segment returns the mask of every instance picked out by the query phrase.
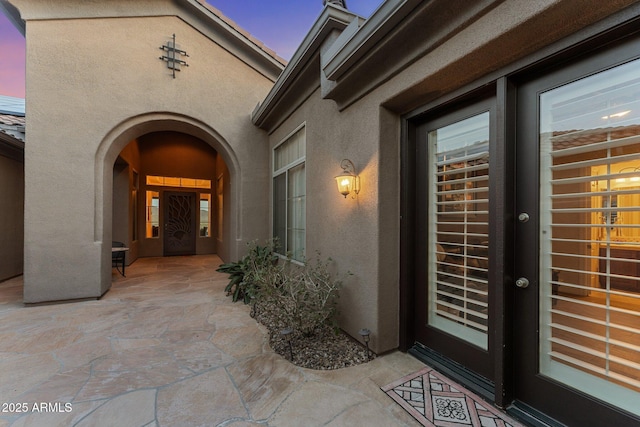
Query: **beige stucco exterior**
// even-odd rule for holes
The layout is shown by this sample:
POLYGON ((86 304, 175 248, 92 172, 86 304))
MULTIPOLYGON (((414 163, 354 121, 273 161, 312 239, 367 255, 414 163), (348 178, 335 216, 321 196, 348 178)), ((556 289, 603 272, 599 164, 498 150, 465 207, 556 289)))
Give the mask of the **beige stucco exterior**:
POLYGON ((12 0, 26 22, 27 56, 26 72, 29 125, 25 156, 25 303, 99 297, 109 288, 111 281, 112 202, 114 164, 120 152, 133 140, 152 132, 172 131, 190 135, 211 146, 223 160, 230 177, 228 191, 228 238, 221 249, 229 258, 235 259, 243 252, 245 241, 269 236, 266 216, 251 213, 268 205, 268 146, 265 133, 251 125, 249 114, 270 88, 281 67, 280 63, 197 2, 187 1, 178 2, 164 1, 142 2, 133 7, 126 0, 87 5, 81 1, 47 2, 12 0), (178 46, 188 52, 187 65, 173 79, 159 47, 167 43, 176 34, 178 46))
MULTIPOLYGON (((242 254, 245 241, 268 238, 271 233, 271 152, 296 128, 305 125, 307 186, 306 253, 309 258, 318 250, 322 257, 332 257, 337 272, 350 272, 341 295, 341 326, 354 337, 364 326, 372 330, 371 348, 380 353, 398 347, 400 330, 401 148, 403 115, 453 97, 472 82, 496 80, 498 70, 517 69, 519 60, 529 55, 545 56, 545 47, 593 24, 619 11, 634 1, 592 2, 575 18, 576 0, 448 1, 388 0, 366 21, 339 7, 327 5, 280 78, 281 65, 195 1, 124 2, 116 1, 87 5, 78 0, 49 3, 36 0, 11 0, 27 24, 27 112, 30 122, 26 153, 25 240, 25 302, 96 297, 108 290, 111 276, 109 241, 124 238, 115 224, 127 224, 126 207, 118 205, 132 175, 131 169, 142 168, 141 154, 134 142, 152 132, 180 132, 210 145, 216 153, 212 174, 224 177, 224 236, 216 236, 215 249, 224 259, 235 260, 242 254), (361 180, 361 191, 355 200, 338 195, 334 180, 343 157, 353 161, 361 180), (174 33, 188 63, 173 80, 159 49, 174 33), (121 171, 116 161, 119 155, 130 167, 121 171)), ((129 258, 160 254, 132 243, 129 258)))
MULTIPOLYGON (((522 299, 513 295, 526 287, 512 277, 521 264, 536 269, 538 261, 520 260, 512 253, 526 234, 517 230, 516 205, 538 182, 524 184, 516 169, 527 170, 522 131, 537 145, 537 97, 527 85, 591 60, 590 67, 613 67, 616 55, 600 63, 601 57, 622 46, 635 53, 640 22, 640 4, 635 0, 431 0, 385 0, 367 21, 334 4, 328 3, 287 66, 199 0, 180 0, 87 2, 82 0, 4 0, 16 6, 27 29, 27 133, 24 179, 24 278, 26 303, 99 297, 108 290, 113 275, 109 249, 113 239, 129 244, 128 260, 165 254, 160 240, 144 240, 144 211, 132 209, 133 182, 140 177, 137 204, 144 203, 144 175, 188 176, 212 180, 212 209, 222 213, 222 230, 199 242, 194 253, 218 253, 223 260, 235 261, 242 256, 248 241, 272 238, 274 218, 274 149, 303 126, 305 130, 304 246, 307 258, 332 258, 331 268, 344 282, 339 301, 340 327, 356 339, 363 327, 371 330, 370 348, 377 353, 422 346, 418 338, 441 333, 426 320, 427 303, 442 301, 426 295, 427 282, 441 282, 439 267, 415 268, 445 250, 424 244, 436 233, 425 225, 442 200, 423 203, 436 170, 414 156, 425 155, 426 125, 490 109, 491 157, 491 189, 477 191, 491 208, 470 209, 486 226, 486 254, 477 256, 489 265, 469 269, 484 270, 486 319, 487 344, 484 348, 451 333, 420 355, 487 394, 483 396, 504 408, 519 399, 524 376, 534 377, 538 371, 514 375, 513 368, 532 361, 522 354, 540 336, 534 329, 524 342, 512 324, 537 325, 541 311, 537 299, 531 317, 514 314, 522 299), (342 159, 351 159, 361 182, 359 195, 344 198, 335 189, 342 159), (158 47, 168 42, 174 33, 187 65, 174 78, 158 47), (478 370, 471 360, 480 353, 488 367, 478 370), (413 279, 430 268, 434 276, 413 279)), ((21 180, 21 163, 0 157, 0 195, 12 192, 3 179, 21 180)), ((19 223, 20 194, 16 194, 8 219, 19 223)), ((550 292, 557 294, 557 273, 551 269, 550 292)), ((0 278, 17 272, 0 269, 0 278)), ((15 254, 6 254, 19 269, 15 254)))

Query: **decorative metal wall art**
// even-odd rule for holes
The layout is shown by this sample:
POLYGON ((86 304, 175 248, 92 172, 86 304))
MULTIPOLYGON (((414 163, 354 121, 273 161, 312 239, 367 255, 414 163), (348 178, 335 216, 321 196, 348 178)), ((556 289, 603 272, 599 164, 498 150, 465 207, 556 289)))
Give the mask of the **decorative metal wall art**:
POLYGON ((172 75, 175 80, 176 75, 176 71, 181 71, 181 66, 188 66, 187 62, 181 59, 181 57, 189 57, 186 51, 178 49, 176 43, 176 36, 177 35, 173 34, 172 39, 167 44, 160 47, 160 49, 167 53, 159 58, 160 59, 167 62, 167 67, 172 70, 172 75))

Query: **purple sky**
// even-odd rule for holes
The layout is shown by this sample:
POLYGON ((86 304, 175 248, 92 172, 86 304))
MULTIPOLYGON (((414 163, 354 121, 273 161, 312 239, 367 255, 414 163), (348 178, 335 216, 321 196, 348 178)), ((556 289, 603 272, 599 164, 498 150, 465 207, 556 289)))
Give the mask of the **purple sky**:
MULTIPOLYGON (((322 0, 206 0, 212 5, 220 10, 241 27, 263 42, 285 59, 290 58, 322 10, 322 0)), ((24 98, 25 90, 24 74, 25 54, 25 39, 0 11, 0 95, 24 98)), ((384 0, 347 0, 349 10, 367 18, 384 0)))

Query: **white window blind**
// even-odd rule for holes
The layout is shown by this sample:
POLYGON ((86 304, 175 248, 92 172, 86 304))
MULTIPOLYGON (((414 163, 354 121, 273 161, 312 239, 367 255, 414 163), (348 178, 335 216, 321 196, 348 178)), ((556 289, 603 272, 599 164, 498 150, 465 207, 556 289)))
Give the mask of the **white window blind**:
POLYGON ((637 394, 640 390, 640 94, 639 62, 635 61, 543 94, 541 98, 541 263, 540 270, 541 368, 542 372, 638 414, 637 394))
POLYGON ((489 151, 489 113, 487 112, 428 133, 431 163, 431 189, 429 224, 430 237, 429 324, 486 349, 488 325, 488 289, 489 151))

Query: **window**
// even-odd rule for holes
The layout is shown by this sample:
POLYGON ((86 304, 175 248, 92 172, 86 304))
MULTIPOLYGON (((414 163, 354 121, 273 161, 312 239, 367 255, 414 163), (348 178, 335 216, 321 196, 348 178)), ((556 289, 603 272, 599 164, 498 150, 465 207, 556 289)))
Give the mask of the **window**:
POLYGON ((429 303, 428 312, 429 324, 485 349, 488 345, 488 300, 489 172, 490 113, 486 112, 430 131, 428 135, 430 182, 430 213, 428 220, 430 255, 429 303))
POLYGON ((540 94, 541 199, 540 330, 540 369, 542 373, 639 415, 638 394, 640 390, 640 326, 640 154, 640 60, 636 60, 550 90, 540 94))
POLYGON ((131 241, 138 241, 138 202, 139 180, 139 174, 134 171, 133 174, 133 183, 131 192, 132 220, 132 226, 131 228, 132 232, 131 241))
POLYGON ((146 191, 146 238, 159 238, 159 192, 153 191, 146 191))
POLYGON ((290 254, 293 260, 303 261, 305 256, 306 222, 306 194, 305 149, 306 131, 304 127, 296 131, 274 150, 273 163, 273 235, 278 241, 279 247, 278 252, 282 254, 290 254))
POLYGON ((211 180, 202 179, 198 179, 178 177, 172 177, 154 176, 148 175, 146 180, 147 186, 166 186, 170 187, 191 188, 211 189, 211 180))
POLYGON ((210 203, 211 201, 211 194, 206 194, 202 193, 204 194, 200 194, 200 226, 199 237, 210 237, 211 235, 210 225, 211 219, 210 203))
POLYGON ((217 188, 216 192, 217 194, 217 210, 218 214, 217 219, 217 236, 218 240, 222 241, 223 237, 223 228, 224 220, 223 222, 224 202, 224 182, 222 174, 217 180, 216 184, 217 188))

